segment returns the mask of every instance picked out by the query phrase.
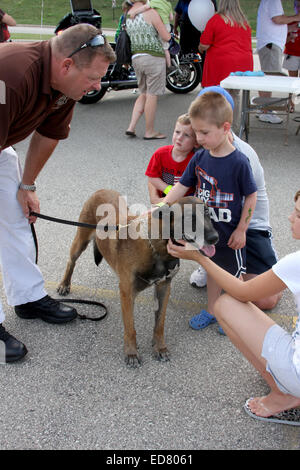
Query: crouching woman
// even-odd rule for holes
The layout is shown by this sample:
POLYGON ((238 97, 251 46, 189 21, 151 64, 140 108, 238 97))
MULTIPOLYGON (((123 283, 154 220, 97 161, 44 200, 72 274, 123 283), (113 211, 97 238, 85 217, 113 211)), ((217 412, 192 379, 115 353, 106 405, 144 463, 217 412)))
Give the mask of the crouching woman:
MULTIPOLYGON (((180 240, 181 246, 176 245, 169 241, 168 250, 171 255, 179 258, 192 260, 200 263, 207 272, 222 288, 226 292, 216 301, 214 312, 218 321, 232 342, 258 371, 270 387, 270 393, 266 396, 251 398, 246 401, 244 408, 247 413, 254 418, 266 421, 295 425, 300 425, 300 359, 300 250, 286 256, 280 260, 268 271, 246 282, 240 280, 222 269, 199 251, 185 249, 186 242, 180 240), (278 293, 287 288, 292 292, 298 309, 298 319, 295 330, 291 335, 278 325, 262 311, 252 303, 263 297, 278 293)), ((300 190, 295 195, 295 207, 289 218, 293 238, 300 241, 300 190)))

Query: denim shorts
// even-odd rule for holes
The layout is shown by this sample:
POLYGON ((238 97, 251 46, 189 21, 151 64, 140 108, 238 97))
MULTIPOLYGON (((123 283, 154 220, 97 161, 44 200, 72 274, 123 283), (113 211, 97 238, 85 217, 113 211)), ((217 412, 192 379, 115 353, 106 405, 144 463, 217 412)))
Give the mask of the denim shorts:
POLYGON ((281 392, 295 396, 300 398, 300 377, 297 372, 293 363, 293 355, 295 350, 294 341, 291 335, 278 325, 276 324, 269 328, 265 336, 261 355, 267 362, 266 370, 271 374, 277 386, 281 392))

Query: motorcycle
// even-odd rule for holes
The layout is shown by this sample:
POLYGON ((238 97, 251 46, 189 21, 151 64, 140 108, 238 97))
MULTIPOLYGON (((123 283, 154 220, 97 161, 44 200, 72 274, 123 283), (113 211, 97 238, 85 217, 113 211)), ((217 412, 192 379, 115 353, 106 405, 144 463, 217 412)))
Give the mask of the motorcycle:
MULTIPOLYGON (((193 90, 201 83, 202 77, 202 63, 201 55, 197 53, 182 54, 179 52, 173 55, 171 50, 171 62, 172 66, 166 77, 166 88, 176 94, 185 94, 193 90)), ((122 66, 114 63, 109 65, 106 75, 101 79, 101 89, 92 91, 83 96, 79 103, 86 104, 90 104, 95 103, 102 99, 106 92, 113 90, 117 91, 119 90, 134 89, 138 88, 137 78, 134 69, 132 65, 122 66)), ((62 30, 79 23, 89 23, 101 30, 101 16, 98 11, 93 9, 93 13, 88 15, 84 15, 75 12, 69 13, 60 21, 55 30, 55 34, 59 34, 62 30)), ((110 43, 113 49, 115 49, 115 43, 110 43)))

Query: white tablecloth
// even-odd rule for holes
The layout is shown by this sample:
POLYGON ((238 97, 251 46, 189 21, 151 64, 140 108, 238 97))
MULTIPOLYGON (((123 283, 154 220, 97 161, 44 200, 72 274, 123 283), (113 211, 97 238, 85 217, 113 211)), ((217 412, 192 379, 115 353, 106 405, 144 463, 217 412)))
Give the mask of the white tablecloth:
POLYGON ((234 89, 260 91, 279 92, 300 94, 300 78, 289 77, 279 76, 274 76, 266 75, 261 77, 255 76, 250 77, 246 76, 229 76, 223 80, 222 80, 220 84, 223 88, 234 89))

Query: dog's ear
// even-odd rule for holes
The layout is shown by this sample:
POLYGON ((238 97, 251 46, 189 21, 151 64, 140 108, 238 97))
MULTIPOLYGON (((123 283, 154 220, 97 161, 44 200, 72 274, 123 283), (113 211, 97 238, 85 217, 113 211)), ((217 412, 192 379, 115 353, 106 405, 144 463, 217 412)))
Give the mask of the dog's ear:
POLYGON ((170 207, 168 204, 164 204, 156 209, 152 212, 152 216, 153 218, 162 220, 164 216, 170 213, 170 207))

